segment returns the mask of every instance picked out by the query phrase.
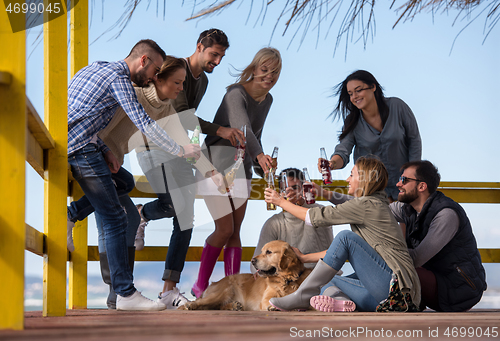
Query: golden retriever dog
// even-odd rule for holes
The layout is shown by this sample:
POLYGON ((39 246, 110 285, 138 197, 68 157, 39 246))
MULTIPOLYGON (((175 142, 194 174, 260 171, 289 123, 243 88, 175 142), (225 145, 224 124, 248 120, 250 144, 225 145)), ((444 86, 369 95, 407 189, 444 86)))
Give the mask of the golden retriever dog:
POLYGON ((262 247, 261 254, 251 260, 252 264, 257 270, 259 276, 255 278, 253 274, 237 274, 226 277, 217 282, 211 284, 204 292, 201 298, 187 303, 178 309, 191 310, 243 310, 247 311, 276 310, 268 301, 274 297, 282 297, 290 294, 297 290, 299 286, 312 270, 305 268, 288 243, 279 240, 269 242, 262 247))

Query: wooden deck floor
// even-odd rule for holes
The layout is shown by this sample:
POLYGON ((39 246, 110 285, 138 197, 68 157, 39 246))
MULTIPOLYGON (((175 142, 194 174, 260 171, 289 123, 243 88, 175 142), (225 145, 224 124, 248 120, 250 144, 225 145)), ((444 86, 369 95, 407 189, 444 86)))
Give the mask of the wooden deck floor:
POLYGON ((108 341, 123 340, 235 340, 239 341, 250 340, 282 340, 305 339, 309 340, 330 338, 361 339, 377 339, 389 337, 428 340, 461 338, 476 339, 489 331, 489 339, 500 339, 500 310, 474 310, 464 313, 439 313, 428 311, 420 313, 324 313, 312 311, 302 312, 244 312, 222 311, 183 311, 171 310, 159 312, 120 312, 104 310, 68 310, 65 317, 42 317, 41 312, 25 312, 25 331, 0 331, 0 340, 104 340, 108 341))

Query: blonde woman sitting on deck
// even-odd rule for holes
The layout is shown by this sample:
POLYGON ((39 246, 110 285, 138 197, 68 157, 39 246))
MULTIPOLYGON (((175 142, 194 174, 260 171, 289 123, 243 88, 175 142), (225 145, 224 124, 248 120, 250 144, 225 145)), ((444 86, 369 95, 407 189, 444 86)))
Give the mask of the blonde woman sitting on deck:
POLYGON ((270 303, 279 310, 306 309, 310 307, 323 311, 353 311, 356 306, 359 311, 416 311, 420 301, 420 284, 400 228, 391 212, 388 199, 384 190, 388 180, 388 173, 382 162, 373 158, 360 157, 355 164, 347 181, 349 185, 348 193, 356 198, 339 205, 308 209, 294 205, 279 196, 275 190, 265 189, 265 201, 274 203, 298 218, 315 227, 328 225, 351 224, 351 231, 342 231, 336 235, 328 250, 306 255, 299 254, 299 258, 304 262, 318 262, 315 268, 295 293, 284 297, 271 299, 270 303), (319 295, 322 286, 338 287, 336 291, 340 291, 352 300, 336 299, 338 292, 334 297, 319 295), (335 276, 348 259, 355 272, 349 276, 335 276))

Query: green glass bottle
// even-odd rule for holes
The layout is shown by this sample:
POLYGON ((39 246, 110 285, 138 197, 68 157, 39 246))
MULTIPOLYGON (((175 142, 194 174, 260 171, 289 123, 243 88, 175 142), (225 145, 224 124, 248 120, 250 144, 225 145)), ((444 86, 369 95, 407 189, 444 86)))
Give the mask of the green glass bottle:
MULTIPOLYGON (((201 130, 200 126, 196 126, 195 131, 194 129, 193 135, 190 141, 191 144, 198 144, 200 143, 199 136, 201 130)), ((187 158, 186 161, 191 164, 195 164, 196 163, 196 159, 193 157, 189 158, 187 158)))

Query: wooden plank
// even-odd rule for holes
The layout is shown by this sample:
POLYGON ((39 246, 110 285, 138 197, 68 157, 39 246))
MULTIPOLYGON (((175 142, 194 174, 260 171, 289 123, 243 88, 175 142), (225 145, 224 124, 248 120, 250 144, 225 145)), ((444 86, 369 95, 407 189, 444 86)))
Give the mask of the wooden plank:
POLYGON ((27 135, 27 145, 26 160, 37 173, 43 178, 44 176, 44 151, 34 136, 28 130, 27 135))
POLYGON ((499 248, 491 249, 482 248, 478 250, 480 251, 482 263, 500 263, 500 250, 499 248))
POLYGON ((67 251, 66 232, 67 210, 67 135, 68 131, 67 120, 67 83, 68 79, 67 62, 67 16, 66 12, 58 17, 51 17, 52 13, 44 12, 45 17, 43 26, 44 42, 44 122, 55 143, 55 148, 47 151, 44 191, 44 232, 46 236, 46 251, 44 255, 43 276, 43 316, 64 316, 66 312, 66 267, 67 251))
POLYGON ((42 256, 43 256, 44 252, 44 247, 45 241, 44 234, 27 224, 25 224, 26 230, 26 236, 25 249, 37 255, 42 256))
MULTIPOLYGON (((88 255, 87 246, 88 233, 87 222, 87 218, 83 221, 77 222, 73 231, 73 235, 75 250, 71 255, 71 260, 69 266, 69 284, 68 288, 69 292, 69 300, 68 305, 70 309, 81 309, 87 307, 87 259, 88 255)), ((89 7, 88 0, 79 0, 70 12, 70 76, 71 78, 82 68, 88 65, 88 33, 88 11, 89 7)), ((79 190, 73 192, 74 199, 76 200, 83 196, 83 192, 79 190)))
MULTIPOLYGON (((169 247, 155 246, 145 246, 143 250, 139 251, 136 251, 136 261, 164 261, 169 247)), ((480 248, 479 250, 483 263, 500 263, 500 249, 494 249, 480 248)), ((186 261, 200 261, 203 247, 190 246, 186 257, 186 261)), ((88 261, 99 261, 99 254, 97 246, 88 246, 88 261)), ((243 247, 242 261, 250 261, 252 258, 256 247, 243 247)), ((223 261, 223 251, 217 260, 219 261, 223 261)))
POLYGON ((25 245, 26 231, 25 227, 26 145, 26 94, 26 39, 25 30, 13 34, 3 1, 0 5, 0 40, 2 48, 0 55, 0 68, 3 80, 0 86, 0 149, 1 153, 0 168, 2 183, 0 190, 0 290, 2 294, 0 314, 0 329, 7 329, 22 330, 24 326, 24 279, 25 245))
POLYGON ((47 128, 34 107, 28 98, 26 98, 26 108, 28 120, 28 129, 31 133, 42 149, 55 149, 55 143, 47 128))

